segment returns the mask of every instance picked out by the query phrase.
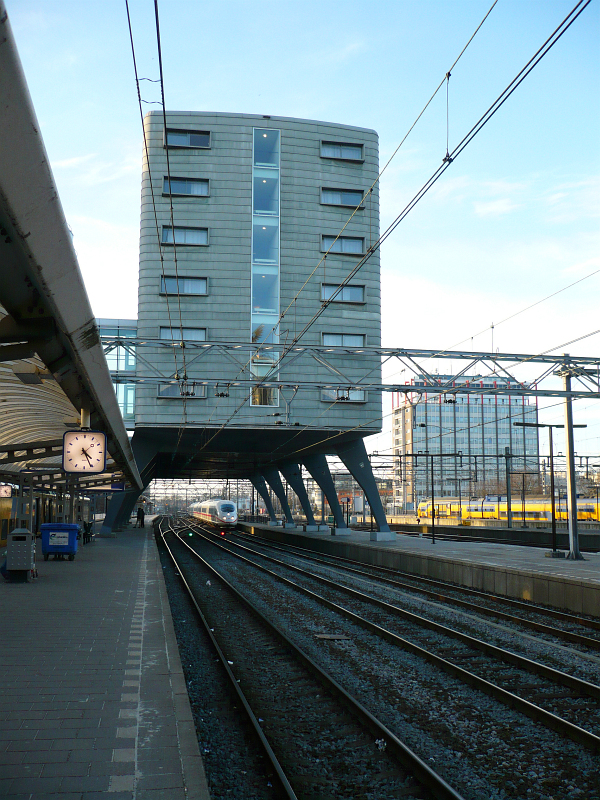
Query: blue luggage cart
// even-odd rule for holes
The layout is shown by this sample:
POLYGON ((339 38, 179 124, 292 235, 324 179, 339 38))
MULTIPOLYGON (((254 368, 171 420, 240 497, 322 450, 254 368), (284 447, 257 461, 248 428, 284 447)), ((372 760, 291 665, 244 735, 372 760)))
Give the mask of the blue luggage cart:
POLYGON ((47 561, 50 554, 54 554, 56 559, 57 556, 67 555, 70 561, 74 560, 77 549, 77 539, 79 532, 79 525, 68 523, 44 523, 41 525, 42 547, 42 553, 45 561, 47 561))

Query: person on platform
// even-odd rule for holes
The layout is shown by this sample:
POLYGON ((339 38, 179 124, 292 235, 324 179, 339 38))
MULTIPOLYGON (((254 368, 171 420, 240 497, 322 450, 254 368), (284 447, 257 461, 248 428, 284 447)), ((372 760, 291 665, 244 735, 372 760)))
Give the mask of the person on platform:
POLYGON ((139 506, 137 512, 136 527, 144 528, 145 514, 143 507, 139 506))

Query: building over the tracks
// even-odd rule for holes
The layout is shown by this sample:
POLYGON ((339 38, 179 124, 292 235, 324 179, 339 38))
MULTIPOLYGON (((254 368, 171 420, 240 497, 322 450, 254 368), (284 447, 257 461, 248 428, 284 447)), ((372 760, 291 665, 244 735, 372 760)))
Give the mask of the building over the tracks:
MULTIPOLYGON (((506 447, 511 457, 508 464, 514 491, 520 489, 524 474, 528 480, 537 479, 539 472, 539 441, 537 428, 514 426, 515 422, 538 423, 537 402, 528 398, 494 393, 497 388, 505 390, 516 384, 500 376, 476 376, 463 376, 461 385, 481 387, 481 394, 461 394, 459 385, 450 385, 448 394, 393 395, 393 449, 395 465, 394 505, 398 512, 414 509, 421 498, 431 497, 432 463, 434 497, 482 494, 504 494, 506 490, 506 447)), ((436 376, 442 385, 452 381, 452 376, 436 376)), ((414 384, 422 387, 426 382, 415 379, 414 384)))
POLYGON ((380 345, 380 282, 378 250, 370 250, 379 237, 378 138, 373 130, 323 122, 259 115, 168 111, 165 126, 162 111, 146 115, 142 194, 137 337, 120 337, 120 346, 135 354, 135 430, 133 445, 145 483, 155 477, 249 477, 263 495, 268 484, 279 497, 282 475, 303 501, 302 466, 319 481, 329 500, 339 528, 345 526, 324 455, 337 454, 371 497, 381 530, 387 530, 362 438, 381 429, 381 392, 353 389, 339 390, 340 376, 351 382, 368 374, 376 384, 380 379, 380 357, 368 363, 360 348, 380 345), (294 385, 299 381, 315 383, 311 389, 294 385), (361 263, 351 281, 348 274, 361 263))

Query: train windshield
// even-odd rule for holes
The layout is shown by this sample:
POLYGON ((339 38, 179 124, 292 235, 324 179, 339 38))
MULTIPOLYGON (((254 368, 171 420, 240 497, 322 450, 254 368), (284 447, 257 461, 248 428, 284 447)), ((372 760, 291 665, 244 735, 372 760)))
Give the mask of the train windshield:
POLYGON ((222 504, 221 507, 221 511, 225 513, 230 513, 235 512, 235 506, 232 504, 228 503, 226 504, 222 504))

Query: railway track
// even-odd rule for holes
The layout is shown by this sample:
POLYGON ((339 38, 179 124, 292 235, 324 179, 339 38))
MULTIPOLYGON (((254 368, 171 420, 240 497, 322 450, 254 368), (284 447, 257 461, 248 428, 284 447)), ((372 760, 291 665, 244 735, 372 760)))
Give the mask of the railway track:
POLYGON ((460 800, 461 796, 420 759, 386 726, 368 711, 279 629, 180 536, 175 543, 166 541, 167 530, 177 537, 178 531, 162 524, 161 535, 190 595, 235 693, 267 757, 275 781, 277 797, 386 798, 434 798, 460 800))
MULTIPOLYGON (((315 600, 396 646, 412 652, 464 682, 549 728, 596 752, 600 752, 600 686, 547 666, 541 663, 429 619, 300 567, 252 550, 241 544, 222 541, 214 537, 215 546, 229 550, 233 545, 239 552, 236 556, 315 600), (276 572, 247 557, 250 553, 279 568, 276 572), (302 576, 304 583, 300 585, 284 576, 281 569, 302 576), (393 629, 398 618, 407 623, 402 626, 402 637, 393 629), (328 588, 327 596, 314 592, 315 586, 328 588), (582 727, 591 717, 594 730, 582 727), (344 598, 351 598, 351 607, 343 606, 344 598), (582 697, 587 699, 585 705, 579 701, 582 697)), ((212 539, 213 535, 205 532, 201 534, 212 539)))
MULTIPOLYGON (((346 590, 320 582, 321 594, 308 586, 313 577, 290 580, 289 565, 269 565, 255 552, 247 562, 228 552, 229 536, 185 537, 211 561, 218 562, 220 571, 269 615, 274 614, 288 633, 334 674, 345 673, 343 684, 427 761, 436 759, 436 769, 468 798, 552 798, 572 797, 600 798, 597 723, 598 685, 572 680, 570 675, 557 675, 558 670, 516 667, 509 652, 499 661, 488 653, 476 651, 456 637, 450 643, 427 626, 419 628, 409 620, 368 601, 369 613, 354 605, 365 602, 346 590), (470 791, 483 774, 490 786, 479 793, 470 791), (315 639, 321 636, 329 645, 313 650, 315 639), (517 681, 519 695, 503 688, 517 681), (433 642, 412 641, 419 636, 433 637, 433 642), (466 679, 463 689, 455 681, 466 679), (535 722, 525 721, 524 713, 535 722), (347 603, 339 598, 343 591, 347 603)), ((240 536, 242 541, 256 545, 254 537, 240 536)), ((203 528, 194 524, 186 530, 203 528)))
MULTIPOLYGON (((296 553, 304 559, 324 565, 335 565, 339 570, 343 565, 347 572, 367 578, 375 578, 383 583, 470 610, 502 620, 520 624, 533 630, 546 633, 569 642, 600 650, 600 620, 559 610, 459 586, 445 582, 388 568, 366 564, 362 562, 324 554, 315 555, 314 551, 291 545, 279 545, 269 540, 253 535, 250 540, 283 553, 296 553), (561 623, 562 627, 548 625, 535 619, 534 615, 561 623), (574 627, 585 628, 598 633, 596 637, 573 631, 574 627), (514 613, 503 612, 499 606, 509 609, 514 613)), ((241 535, 247 541, 251 537, 241 535)))

